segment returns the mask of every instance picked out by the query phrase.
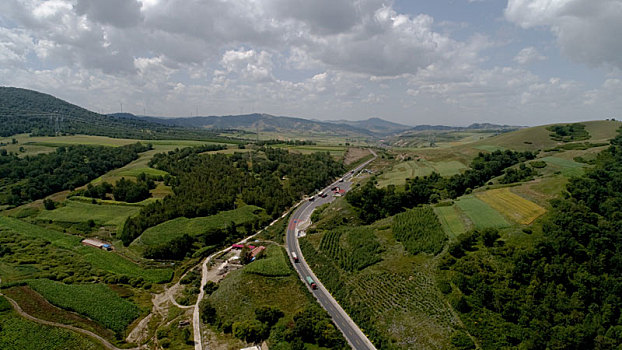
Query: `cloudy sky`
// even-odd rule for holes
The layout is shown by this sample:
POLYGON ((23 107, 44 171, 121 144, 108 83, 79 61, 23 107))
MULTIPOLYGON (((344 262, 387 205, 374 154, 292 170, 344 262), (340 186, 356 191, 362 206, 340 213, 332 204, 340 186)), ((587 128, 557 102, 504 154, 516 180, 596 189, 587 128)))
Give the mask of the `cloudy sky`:
POLYGON ((100 113, 123 112, 162 116, 222 115, 256 112, 321 119, 362 119, 377 117, 411 125, 434 123, 456 125, 484 122, 530 125, 562 121, 573 121, 622 117, 622 0, 219 0, 0 0, 0 85, 29 88, 49 93, 100 113))

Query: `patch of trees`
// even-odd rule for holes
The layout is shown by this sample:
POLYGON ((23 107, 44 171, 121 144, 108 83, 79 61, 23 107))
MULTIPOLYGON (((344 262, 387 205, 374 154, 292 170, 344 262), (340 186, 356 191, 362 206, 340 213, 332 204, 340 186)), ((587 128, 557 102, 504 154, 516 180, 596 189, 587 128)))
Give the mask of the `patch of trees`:
POLYGON ((534 159, 536 154, 532 152, 517 152, 508 150, 504 151, 497 150, 491 153, 480 153, 471 163, 469 169, 460 174, 445 178, 434 172, 428 176, 406 179, 404 191, 397 191, 394 185, 383 188, 377 188, 375 181, 370 181, 360 188, 349 192, 346 198, 350 204, 358 209, 358 214, 364 222, 369 223, 385 217, 393 215, 420 204, 433 203, 445 198, 456 198, 486 183, 491 179, 502 174, 505 169, 521 162, 534 159))
POLYGON ((531 248, 506 246, 494 242, 495 237, 489 237, 487 247, 474 235, 460 237, 451 247, 442 268, 447 268, 458 291, 453 294, 453 305, 460 313, 470 333, 476 337, 484 350, 510 347, 544 349, 617 349, 622 342, 622 226, 622 136, 618 136, 612 142, 612 146, 598 155, 594 167, 581 177, 571 179, 564 198, 553 200, 551 210, 542 226, 543 234, 531 248))
POLYGON ((498 181, 502 184, 507 184, 529 180, 533 179, 533 177, 538 174, 533 167, 528 167, 523 163, 521 163, 518 168, 509 168, 504 171, 504 176, 498 181))
POLYGON ((252 343, 258 343, 269 339, 271 349, 305 349, 304 343, 316 344, 330 349, 343 349, 348 348, 340 332, 334 325, 325 310, 314 304, 307 307, 294 315, 293 320, 286 324, 281 321, 285 315, 279 308, 268 306, 260 306, 254 310, 255 318, 230 323, 224 322, 218 315, 216 309, 207 298, 200 301, 200 315, 203 322, 214 326, 226 333, 230 333, 237 338, 252 343))
POLYGON ((4 152, 0 153, 0 204, 18 205, 28 201, 39 199, 56 192, 81 186, 113 169, 121 167, 138 158, 139 153, 151 149, 151 145, 136 144, 119 147, 89 146, 77 145, 57 148, 55 152, 21 158, 14 154, 4 152))
POLYGON ((222 154, 198 154, 193 151, 179 151, 168 155, 155 157, 151 165, 168 172, 175 177, 170 179, 174 195, 144 207, 138 215, 127 220, 119 237, 127 246, 147 228, 177 217, 193 217, 213 215, 221 211, 234 209, 241 204, 250 204, 265 208, 269 215, 275 218, 302 196, 326 185, 345 171, 342 164, 334 160, 329 153, 299 154, 280 149, 262 148, 261 152, 247 153, 237 153, 230 156, 222 154), (188 154, 180 158, 181 153, 188 154))
POLYGON ((558 125, 547 127, 547 131, 551 131, 550 138, 556 141, 567 142, 575 141, 586 140, 590 138, 589 132, 585 128, 585 124, 575 123, 574 124, 558 125))
POLYGON ((109 194, 113 195, 115 200, 132 203, 139 202, 148 198, 152 195, 148 192, 156 187, 154 179, 158 178, 161 179, 161 177, 154 177, 141 173, 136 179, 136 181, 127 180, 123 177, 115 183, 115 185, 105 182, 97 185, 88 184, 86 189, 77 191, 74 194, 96 199, 111 199, 109 194))

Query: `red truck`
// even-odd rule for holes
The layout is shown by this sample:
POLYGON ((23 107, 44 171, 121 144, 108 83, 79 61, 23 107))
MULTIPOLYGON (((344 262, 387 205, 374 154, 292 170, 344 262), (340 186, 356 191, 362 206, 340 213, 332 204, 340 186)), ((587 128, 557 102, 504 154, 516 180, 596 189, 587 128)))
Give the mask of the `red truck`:
POLYGON ((291 256, 294 262, 297 263, 299 262, 299 259, 296 253, 295 252, 291 252, 291 256))

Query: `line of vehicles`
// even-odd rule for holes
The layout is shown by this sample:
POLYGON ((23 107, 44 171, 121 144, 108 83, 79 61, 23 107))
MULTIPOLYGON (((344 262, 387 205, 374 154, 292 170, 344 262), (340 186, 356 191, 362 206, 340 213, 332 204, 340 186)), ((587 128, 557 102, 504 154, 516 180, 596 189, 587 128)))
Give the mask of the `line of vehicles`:
MULTIPOLYGON (((313 290, 315 290, 317 289, 317 285, 312 278, 313 277, 307 276, 305 278, 306 281, 313 290)), ((291 252, 291 256, 295 264, 299 262, 299 258, 296 252, 291 252)))

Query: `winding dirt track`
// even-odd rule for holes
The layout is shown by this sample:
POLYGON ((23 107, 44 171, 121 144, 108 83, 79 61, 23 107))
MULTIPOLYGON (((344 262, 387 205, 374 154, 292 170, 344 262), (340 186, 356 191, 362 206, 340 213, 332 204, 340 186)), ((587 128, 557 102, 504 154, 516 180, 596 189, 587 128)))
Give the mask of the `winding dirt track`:
POLYGON ((0 293, 5 298, 10 302, 17 313, 21 316, 31 321, 41 324, 49 326, 58 327, 68 329, 80 333, 96 340, 100 343, 106 348, 112 350, 137 350, 141 348, 121 349, 116 347, 108 341, 102 337, 90 331, 86 330, 76 327, 59 323, 40 319, 32 316, 23 311, 19 304, 9 297, 0 293))

